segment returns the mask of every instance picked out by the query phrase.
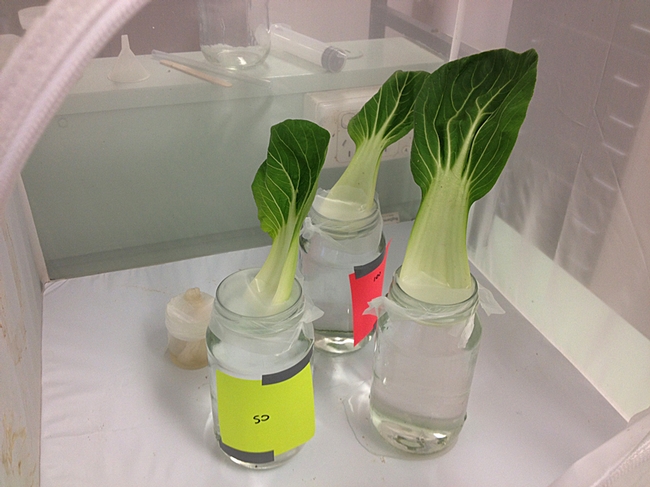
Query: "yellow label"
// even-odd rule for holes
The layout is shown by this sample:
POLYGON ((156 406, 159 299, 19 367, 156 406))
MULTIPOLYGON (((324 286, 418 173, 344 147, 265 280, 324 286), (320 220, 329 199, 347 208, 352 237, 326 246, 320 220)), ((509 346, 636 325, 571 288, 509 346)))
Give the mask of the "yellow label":
POLYGON ((309 361, 310 353, 304 361, 283 372, 264 377, 260 380, 249 380, 232 377, 220 371, 216 373, 218 415, 222 447, 231 455, 251 463, 262 463, 307 442, 315 434, 315 418, 312 376, 309 361), (266 459, 254 456, 257 454, 267 454, 266 459))

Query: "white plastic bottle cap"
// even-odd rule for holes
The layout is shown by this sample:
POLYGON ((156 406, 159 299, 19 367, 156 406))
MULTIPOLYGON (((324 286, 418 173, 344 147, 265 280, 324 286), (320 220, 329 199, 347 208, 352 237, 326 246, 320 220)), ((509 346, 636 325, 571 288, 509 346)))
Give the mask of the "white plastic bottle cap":
POLYGON ((167 305, 165 321, 166 327, 170 335, 180 340, 187 341, 195 341, 205 338, 207 327, 210 319, 214 298, 208 294, 203 292, 198 288, 191 288, 184 293, 176 296, 170 300, 167 305))

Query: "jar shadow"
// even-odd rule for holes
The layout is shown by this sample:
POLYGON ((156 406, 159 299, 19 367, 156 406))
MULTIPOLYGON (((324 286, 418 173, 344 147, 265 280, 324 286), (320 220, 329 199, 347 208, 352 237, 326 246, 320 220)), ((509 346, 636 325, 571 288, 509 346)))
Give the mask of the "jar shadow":
POLYGON ((388 457, 402 460, 417 461, 427 461, 435 457, 442 455, 445 451, 439 453, 423 455, 414 454, 400 451, 389 444, 383 439, 371 421, 369 401, 370 387, 370 381, 363 384, 349 397, 343 403, 346 416, 349 425, 352 430, 357 441, 369 452, 374 455, 381 457, 388 457))

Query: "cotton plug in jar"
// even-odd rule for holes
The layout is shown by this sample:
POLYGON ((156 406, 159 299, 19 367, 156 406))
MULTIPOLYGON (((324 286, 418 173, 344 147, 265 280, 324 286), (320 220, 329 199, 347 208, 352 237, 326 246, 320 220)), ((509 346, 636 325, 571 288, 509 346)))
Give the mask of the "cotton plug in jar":
POLYGON ((168 333, 168 348, 171 360, 176 365, 185 369, 197 369, 207 366, 206 330, 210 319, 214 298, 197 288, 190 288, 186 292, 172 298, 167 305, 166 310, 165 322, 168 333))

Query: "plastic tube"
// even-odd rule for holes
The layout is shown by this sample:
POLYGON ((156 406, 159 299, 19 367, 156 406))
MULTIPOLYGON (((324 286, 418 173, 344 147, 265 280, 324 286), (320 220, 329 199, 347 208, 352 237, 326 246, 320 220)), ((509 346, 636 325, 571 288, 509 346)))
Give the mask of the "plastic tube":
POLYGON ((324 68, 330 72, 340 72, 344 67, 346 60, 346 55, 344 51, 302 34, 296 32, 292 30, 287 26, 282 24, 273 24, 270 29, 271 39, 271 47, 284 51, 324 68))

